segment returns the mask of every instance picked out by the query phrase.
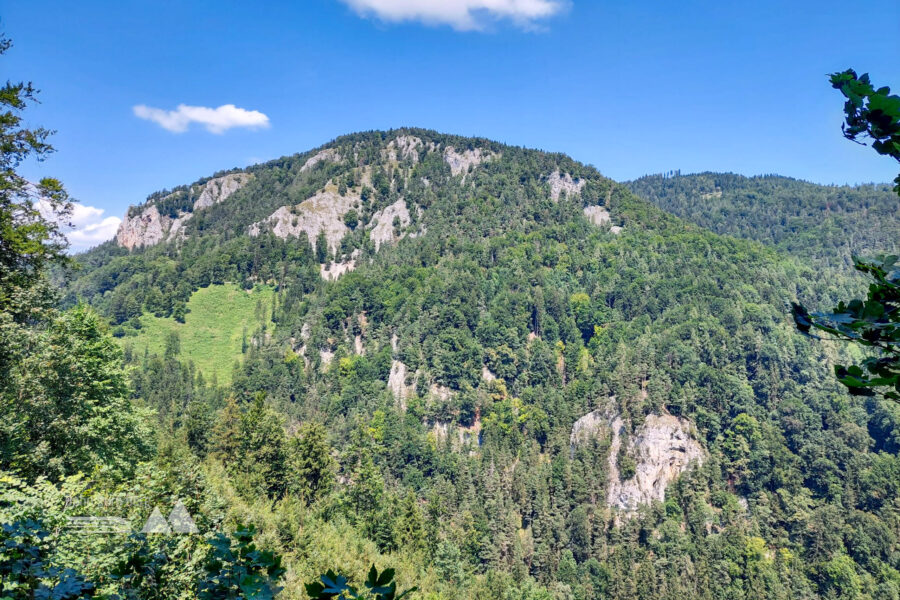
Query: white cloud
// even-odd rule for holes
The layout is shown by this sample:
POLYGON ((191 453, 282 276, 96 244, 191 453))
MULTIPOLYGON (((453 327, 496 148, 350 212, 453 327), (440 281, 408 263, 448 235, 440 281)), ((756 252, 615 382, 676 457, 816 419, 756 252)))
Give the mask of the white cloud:
POLYGON ((270 125, 268 116, 261 112, 239 108, 232 104, 227 104, 214 108, 181 104, 174 110, 168 110, 142 105, 133 106, 133 113, 139 118, 152 121, 169 131, 176 133, 186 132, 191 123, 198 123, 204 126, 210 133, 221 134, 230 128, 240 127, 253 129, 266 128, 270 125))
POLYGON ((569 5, 569 0, 341 0, 362 16, 374 16, 388 22, 417 21, 432 25, 449 25, 458 30, 480 30, 493 20, 508 20, 523 28, 534 28, 538 21, 551 17, 559 13, 569 5))
MULTIPOLYGON (((60 229, 70 243, 69 252, 79 252, 91 248, 114 237, 121 222, 120 218, 113 216, 103 218, 104 211, 103 209, 72 202, 72 213, 68 220, 72 226, 64 225, 60 229)), ((39 211, 47 218, 53 218, 54 214, 46 200, 40 199, 37 203, 39 211)))
POLYGON ((120 218, 113 216, 105 218, 98 222, 85 225, 81 228, 77 228, 67 234, 70 245, 71 251, 78 251, 85 250, 111 239, 115 236, 121 222, 120 218))

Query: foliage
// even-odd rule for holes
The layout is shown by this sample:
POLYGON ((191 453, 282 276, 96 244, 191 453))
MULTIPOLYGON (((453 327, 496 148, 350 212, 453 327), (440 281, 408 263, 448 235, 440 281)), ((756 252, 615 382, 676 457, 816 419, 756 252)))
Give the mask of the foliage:
POLYGON ((180 359, 192 362, 207 379, 226 385, 230 383, 234 362, 241 359, 247 348, 242 348, 242 340, 249 331, 250 343, 272 325, 270 319, 274 295, 271 288, 261 286, 246 291, 233 284, 221 284, 199 289, 191 295, 186 305, 186 313, 182 324, 172 317, 159 317, 150 314, 140 317, 141 329, 134 330, 123 326, 125 337, 120 338, 122 345, 128 349, 134 360, 147 360, 154 356, 163 357, 166 343, 173 333, 178 335, 180 359))
MULTIPOLYGON (((185 497, 204 528, 223 533, 229 524, 253 522, 258 533, 214 536, 208 563, 200 540, 75 540, 60 533, 47 548, 50 564, 77 565, 90 581, 141 597, 272 597, 302 597, 301 584, 337 563, 348 573, 392 563, 431 598, 739 598, 890 597, 898 595, 899 413, 876 397, 850 403, 824 367, 829 359, 850 363, 858 357, 808 346, 782 317, 785 302, 827 305, 859 286, 847 273, 848 257, 865 249, 896 253, 896 208, 882 187, 828 188, 775 177, 743 179, 717 174, 643 181, 661 206, 709 207, 699 225, 752 240, 721 236, 677 219, 568 157, 418 129, 344 135, 325 146, 344 158, 303 168, 320 148, 253 167, 254 179, 227 200, 192 216, 182 241, 129 251, 109 243, 78 257, 82 271, 53 274, 65 287, 62 314, 37 263, 16 267, 0 329, 3 466, 25 473, 29 481, 3 490, 5 514, 39 510, 52 498, 54 520, 68 516, 63 498, 87 499, 93 511, 103 494, 127 490, 141 501, 125 515, 138 523, 154 505, 185 497), (693 422, 708 459, 669 487, 665 499, 625 518, 609 508, 609 437, 601 431, 583 447, 571 443, 572 423, 597 408, 620 416, 633 433, 649 414, 674 414, 693 422), (332 249, 325 238, 245 236, 250 225, 312 196, 328 184, 357 189, 364 200, 344 224, 353 229, 332 249), (394 224, 398 241, 375 246, 369 232, 373 214, 402 199, 410 210, 410 225, 394 224), (257 309, 223 303, 202 310, 197 301, 260 286, 272 297, 257 309), (478 150, 491 158, 454 177, 444 157, 446 148, 478 150), (558 171, 585 182, 582 192, 551 200, 549 175, 558 171), (388 145, 400 134, 422 139, 417 156, 388 161, 388 145), (353 257, 357 268, 334 281, 322 280, 319 263, 353 257), (96 312, 115 326, 131 376, 125 395, 120 358, 96 312), (620 235, 585 220, 583 207, 604 205, 620 235), (231 331, 229 347, 200 341, 190 333, 220 327, 231 331), (117 435, 134 416, 140 419, 130 447, 117 435), (49 420, 48 435, 33 435, 28 420, 49 420), (71 441, 62 435, 68 417, 76 425, 71 441), (89 469, 78 485, 65 474, 89 469), (47 449, 36 461, 23 449, 47 449), (154 446, 154 461, 136 464, 154 446), (67 444, 83 439, 83 452, 67 444)), ((365 587, 328 572, 318 593, 394 595, 393 572, 373 570, 365 587)), ((165 214, 177 214, 190 200, 183 187, 147 198, 165 214)), ((870 95, 856 108, 877 117, 870 95)), ((620 474, 638 459, 623 451, 620 474)), ((48 229, 35 233, 53 253, 48 229)))
POLYGON ((326 438, 327 432, 324 426, 318 423, 311 422, 303 425, 294 437, 290 438, 288 450, 289 491, 295 494, 305 502, 310 503, 328 495, 334 484, 334 461, 331 455, 331 448, 326 438))
MULTIPOLYGON (((148 434, 141 415, 129 402, 119 355, 98 315, 84 305, 62 314, 54 306, 57 296, 46 278, 46 270, 52 263, 63 263, 64 239, 59 230, 71 209, 60 182, 48 178, 34 187, 15 171, 28 158, 42 159, 53 150, 47 141, 50 130, 22 128, 24 109, 35 100, 36 91, 31 83, 7 83, 0 90, 0 174, 0 410, 0 469, 14 468, 30 477, 45 475, 57 477, 77 472, 106 468, 121 475, 128 472, 133 461, 149 454, 148 434)), ((0 55, 8 50, 11 42, 0 37, 0 55)))
MULTIPOLYGON (((890 94, 890 88, 886 87, 874 89, 867 73, 859 77, 851 68, 846 71, 832 74, 830 80, 834 88, 839 90, 847 99, 844 106, 845 122, 842 127, 845 137, 853 141, 863 138, 872 140, 871 146, 880 154, 888 156, 900 161, 900 96, 890 94)), ((897 177, 895 191, 900 195, 900 176, 897 177)))
MULTIPOLYGON (((66 244, 60 230, 60 222, 65 223, 72 210, 60 181, 50 178, 42 179, 38 185, 32 185, 15 171, 23 161, 29 158, 41 160, 54 151, 47 140, 53 132, 43 128, 30 129, 23 127, 23 111, 36 101, 37 91, 31 82, 7 83, 0 88, 0 186, 0 311, 16 313, 15 296, 17 290, 28 289, 41 277, 44 267, 52 262, 61 260, 66 244)), ((9 50, 12 42, 0 35, 0 57, 9 50)))
MULTIPOLYGON (((151 413, 132 404, 121 352, 98 313, 82 302, 63 312, 57 306, 59 299, 47 277, 52 264, 65 264, 60 226, 71 209, 59 181, 47 179, 33 187, 15 171, 28 156, 40 159, 51 151, 48 129, 23 129, 21 112, 35 97, 33 85, 6 83, 0 95, 0 189, 0 467, 0 595, 3 599, 158 598, 185 598, 194 587, 201 598, 272 598, 279 591, 276 582, 284 573, 277 555, 254 547, 251 529, 238 528, 234 542, 222 533, 212 538, 209 569, 201 577, 190 559, 199 536, 150 540, 145 535, 123 540, 119 527, 146 516, 141 507, 185 493, 192 505, 198 500, 191 492, 200 492, 192 455, 169 437, 160 445, 156 463, 145 463, 157 448, 151 413), (117 508, 126 514, 113 518, 116 531, 94 531, 90 526, 111 522, 99 516, 117 508), (119 507, 108 506, 105 494, 121 497, 127 492, 128 501, 119 507)), ((175 361, 181 346, 176 337, 167 341, 166 361, 175 361)), ((0 37, 0 55, 10 47, 9 41, 0 37)), ((255 430, 265 431, 266 420, 257 418, 255 430)), ((258 452, 269 440, 253 438, 258 452)))
POLYGON ((62 314, 55 315, 41 328, 32 327, 25 330, 21 358, 10 371, 6 394, 0 397, 4 412, 0 420, 0 465, 7 469, 14 468, 32 477, 42 474, 56 477, 106 468, 120 475, 127 474, 135 460, 148 456, 151 451, 145 413, 135 409, 128 398, 128 390, 121 364, 121 354, 98 315, 87 306, 79 306, 62 314))
MULTIPOLYGON (((782 314, 786 302, 826 305, 857 288, 842 257, 865 247, 891 249, 890 225, 870 237, 862 236, 863 213, 891 214, 882 187, 826 188, 779 178, 742 179, 715 176, 723 215, 754 207, 761 218, 796 196, 807 215, 766 237, 770 222, 737 221, 751 241, 717 235, 673 217, 567 157, 412 129, 345 135, 327 146, 358 160, 301 168, 317 150, 254 167, 255 178, 227 201, 210 208, 183 242, 127 252, 107 244, 78 258, 85 267, 67 289, 122 326, 130 341, 132 310, 146 323, 158 292, 184 301, 214 279, 249 288, 261 281, 272 285, 271 323, 261 337, 248 328, 246 347, 229 387, 208 385, 182 351, 145 360, 132 351, 132 393, 157 409, 162 441, 196 460, 218 505, 210 517, 258 524, 258 543, 285 556, 284 597, 303 597, 298 581, 309 581, 336 564, 346 573, 395 565, 400 581, 415 581, 427 598, 656 598, 772 598, 815 597, 839 589, 828 573, 843 577, 844 555, 854 563, 861 597, 895 586, 898 460, 897 410, 875 398, 851 404, 831 376, 824 350, 806 344, 782 314), (571 447, 572 423, 596 408, 619 414, 633 433, 648 414, 675 414, 693 422, 709 459, 668 488, 665 503, 648 505, 631 518, 619 519, 607 505, 609 439, 601 432, 584 447, 571 447), (356 250, 356 269, 325 282, 309 239, 242 236, 248 226, 287 204, 295 205, 332 181, 362 181, 368 173, 373 183, 358 211, 359 223, 334 250, 322 247, 322 258, 345 260, 356 250), (475 148, 497 154, 462 178, 452 176, 441 151, 420 152, 419 161, 387 162, 381 152, 397 135, 419 136, 425 146, 475 148), (402 196, 413 220, 401 240, 374 248, 367 230, 373 214, 402 196), (586 181, 582 193, 552 202, 546 177, 558 169, 586 181), (616 235, 585 220, 582 208, 603 203, 622 232, 616 235), (844 239, 835 220, 825 237, 817 211, 827 204, 855 229, 844 239), (405 367, 402 395, 389 390, 405 367), (787 247, 793 234, 803 239, 796 252, 787 247)), ((622 452, 620 474, 636 468, 640 456, 622 452)), ((679 177, 686 198, 707 181, 679 177)), ((839 350, 828 358, 854 360, 839 350)))
POLYGON ((826 186, 775 175, 749 177, 728 173, 711 173, 683 174, 677 172, 643 177, 627 184, 632 191, 663 209, 688 221, 721 234, 758 241, 822 269, 853 273, 854 257, 881 253, 892 254, 900 252, 900 205, 890 186, 885 184, 871 184, 855 186, 826 186))
POLYGON ((897 267, 898 256, 888 256, 866 261, 857 261, 857 269, 861 272, 868 274, 874 279, 865 300, 854 299, 848 303, 840 302, 833 312, 809 314, 803 306, 794 305, 794 317, 800 330, 808 334, 812 328, 831 334, 834 338, 851 342, 875 350, 876 354, 863 360, 860 365, 835 365, 835 375, 852 393, 860 395, 873 395, 877 389, 883 390, 885 397, 900 401, 900 271, 897 267))
POLYGON ((47 546, 45 540, 48 536, 39 523, 32 521, 25 521, 8 524, 0 524, 0 596, 5 600, 28 600, 32 599, 75 600, 95 597, 96 586, 72 569, 48 564, 46 560, 47 546))
MULTIPOLYGON (((866 299, 854 299, 848 302, 841 301, 830 313, 810 313, 804 306, 794 303, 793 314, 798 328, 808 334, 814 329, 830 334, 835 338, 873 349, 874 353, 857 365, 845 366, 839 364, 835 366, 835 375, 853 394, 870 395, 881 389, 887 398, 900 401, 900 272, 897 268, 897 255, 890 255, 868 260, 856 259, 854 268, 872 278, 866 299)), ((861 137, 873 139, 872 147, 880 154, 889 156, 900 162, 900 97, 891 94, 888 87, 874 89, 867 74, 859 77, 852 69, 830 76, 833 87, 840 90, 847 99, 844 107, 846 120, 843 129, 845 136, 854 141, 861 137)), ((900 196, 900 176, 897 176, 895 190, 900 196)))
POLYGON ((218 534, 209 542, 212 548, 206 567, 207 574, 198 584, 197 597, 203 600, 221 600, 243 598, 250 600, 268 600, 275 597, 281 589, 276 582, 284 573, 281 557, 270 551, 259 550, 253 542, 254 528, 239 526, 233 535, 233 539, 223 534, 218 534))
POLYGON ((363 591, 359 591, 348 583, 348 579, 344 576, 337 574, 331 570, 320 576, 319 580, 305 585, 306 591, 310 598, 316 600, 325 600, 329 599, 342 600, 398 600, 414 592, 417 588, 413 587, 398 594, 396 581, 394 581, 394 569, 387 568, 380 573, 373 564, 363 585, 367 588, 363 591))

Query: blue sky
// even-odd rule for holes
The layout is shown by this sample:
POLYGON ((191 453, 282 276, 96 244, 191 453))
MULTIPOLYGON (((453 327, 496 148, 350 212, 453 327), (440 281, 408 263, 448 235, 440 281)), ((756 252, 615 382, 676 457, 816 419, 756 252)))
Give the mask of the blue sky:
POLYGON ((894 0, 866 0, 869 24, 885 23, 883 34, 871 35, 872 25, 845 32, 854 15, 846 2, 698 2, 579 0, 308 0, 256 2, 205 1, 51 2, 4 2, 0 25, 15 46, 3 59, 6 78, 33 80, 42 91, 42 104, 28 113, 28 122, 56 129, 57 154, 42 164, 26 165, 27 177, 59 176, 76 199, 115 217, 156 190, 192 181, 215 171, 303 151, 345 133, 410 125, 567 153, 619 181, 671 169, 732 171, 745 174, 778 173, 824 183, 890 181, 898 165, 840 137, 841 97, 828 85, 825 74, 848 67, 870 72, 875 82, 900 87, 900 4, 894 0), (181 104, 196 107, 236 106, 232 113, 201 113, 201 119, 225 119, 209 127, 177 115, 167 117, 169 129, 135 115, 135 105, 172 112, 181 104), (221 128, 236 117, 252 127, 221 128))

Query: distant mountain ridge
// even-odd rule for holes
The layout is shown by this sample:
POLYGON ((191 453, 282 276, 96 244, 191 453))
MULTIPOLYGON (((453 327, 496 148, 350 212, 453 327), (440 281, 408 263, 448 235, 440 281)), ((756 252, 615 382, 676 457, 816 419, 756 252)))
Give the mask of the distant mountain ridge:
POLYGON ((718 233, 754 240, 796 255, 819 265, 850 267, 854 254, 897 253, 900 249, 900 203, 888 183, 851 186, 827 186, 776 175, 749 177, 728 173, 705 172, 687 175, 676 174, 647 176, 626 183, 630 190, 670 213, 718 233))

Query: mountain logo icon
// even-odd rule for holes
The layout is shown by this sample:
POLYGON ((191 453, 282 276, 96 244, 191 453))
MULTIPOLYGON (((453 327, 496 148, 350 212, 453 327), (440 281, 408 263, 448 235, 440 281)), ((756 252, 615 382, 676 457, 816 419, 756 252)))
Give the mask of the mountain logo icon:
POLYGON ((168 521, 174 533, 185 534, 198 534, 198 529, 193 519, 180 499, 175 505, 168 518, 168 521))
POLYGON ((169 515, 168 519, 164 518, 158 506, 154 509, 141 530, 141 533, 150 534, 169 534, 173 533, 182 534, 194 534, 198 533, 198 529, 193 519, 182 502, 179 500, 169 515))

